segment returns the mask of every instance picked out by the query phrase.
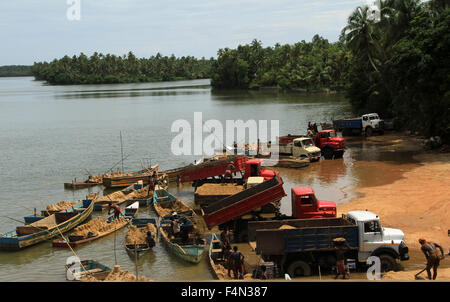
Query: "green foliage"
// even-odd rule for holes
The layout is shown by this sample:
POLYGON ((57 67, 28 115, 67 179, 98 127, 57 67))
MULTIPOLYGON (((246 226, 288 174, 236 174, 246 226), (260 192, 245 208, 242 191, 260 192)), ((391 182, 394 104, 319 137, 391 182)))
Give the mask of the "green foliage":
POLYGON ((366 7, 358 7, 349 18, 348 24, 344 29, 340 39, 346 43, 352 54, 349 67, 347 94, 356 113, 377 112, 387 118, 393 118, 397 126, 419 132, 426 136, 439 135, 446 141, 450 141, 450 90, 450 11, 449 6, 442 1, 431 1, 423 3, 417 0, 387 0, 381 2, 380 18, 376 19, 374 14, 366 7))
POLYGON ((212 70, 211 85, 215 88, 227 88, 250 89, 268 86, 273 86, 283 89, 301 89, 312 90, 329 89, 338 90, 345 87, 348 53, 342 42, 330 43, 316 34, 310 43, 304 41, 291 45, 283 45, 277 44, 273 47, 263 48, 260 41, 255 40, 249 45, 240 45, 235 49, 226 48, 218 50, 218 59, 213 64, 212 70))
POLYGON ((52 84, 103 84, 165 81, 210 78, 211 66, 214 59, 197 59, 190 56, 177 58, 173 55, 169 57, 158 54, 149 58, 138 59, 131 51, 127 56, 104 55, 96 52, 90 58, 82 53, 78 56, 71 57, 66 56, 58 60, 54 59, 51 63, 46 62, 34 63, 32 70, 33 74, 37 80, 44 80, 52 84))
POLYGON ((26 76, 32 76, 32 66, 16 65, 11 65, 7 66, 0 66, 0 77, 7 77, 26 76))

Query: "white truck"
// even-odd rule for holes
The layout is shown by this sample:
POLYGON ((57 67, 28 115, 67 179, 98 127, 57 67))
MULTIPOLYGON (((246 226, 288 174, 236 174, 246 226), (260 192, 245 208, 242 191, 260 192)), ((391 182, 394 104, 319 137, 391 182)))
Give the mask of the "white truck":
POLYGON ((345 238, 351 248, 346 255, 347 260, 354 262, 357 268, 367 268, 366 262, 371 255, 379 257, 381 265, 381 272, 397 269, 397 259, 404 260, 409 260, 408 248, 404 241, 404 234, 400 229, 383 228, 377 215, 367 211, 352 211, 339 218, 278 220, 254 222, 249 222, 248 229, 250 242, 254 241, 255 251, 266 261, 275 262, 281 273, 288 273, 291 277, 311 275, 313 270, 320 265, 322 271, 330 270, 335 266, 336 258, 333 238, 345 238))
POLYGON ((278 138, 279 153, 281 156, 286 155, 291 156, 297 158, 307 158, 311 161, 318 161, 321 156, 321 149, 315 146, 313 141, 311 137, 300 135, 286 135, 278 138))
POLYGON ((343 136, 349 135, 353 133, 362 133, 366 136, 371 136, 375 132, 382 134, 384 133, 384 120, 381 119, 377 113, 368 113, 370 114, 365 114, 358 118, 354 118, 342 119, 333 120, 333 126, 336 131, 342 131, 343 136))

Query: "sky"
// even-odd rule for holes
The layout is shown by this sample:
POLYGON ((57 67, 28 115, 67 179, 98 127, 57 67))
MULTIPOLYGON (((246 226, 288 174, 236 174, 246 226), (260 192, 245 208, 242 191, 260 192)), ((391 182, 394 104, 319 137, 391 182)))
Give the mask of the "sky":
POLYGON ((261 41, 264 46, 272 46, 276 43, 290 44, 303 40, 309 41, 317 33, 332 42, 337 41, 341 30, 346 24, 347 18, 356 7, 372 1, 363 0, 174 0, 12 0, 0 2, 0 65, 30 65, 34 62, 47 61, 67 55, 71 56, 83 53, 90 56, 94 51, 119 55, 125 54, 131 51, 138 57, 149 57, 159 52, 163 55, 206 57, 216 57, 218 49, 227 47, 234 48, 238 45, 249 43, 255 38, 261 41))

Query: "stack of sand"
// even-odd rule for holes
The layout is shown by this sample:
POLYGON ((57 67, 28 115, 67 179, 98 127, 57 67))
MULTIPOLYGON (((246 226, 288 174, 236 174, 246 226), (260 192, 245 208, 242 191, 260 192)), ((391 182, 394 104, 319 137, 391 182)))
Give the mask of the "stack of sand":
POLYGON ((123 282, 146 282, 148 281, 146 277, 144 276, 138 278, 133 274, 129 273, 128 270, 123 271, 121 270, 119 265, 115 265, 114 268, 107 276, 104 280, 99 280, 89 274, 82 278, 81 277, 81 281, 86 282, 92 282, 107 281, 112 282, 116 281, 123 282))
POLYGON ((142 228, 139 228, 133 225, 129 228, 126 234, 125 240, 125 244, 127 245, 136 244, 146 244, 147 242, 146 237, 147 239, 147 232, 151 232, 155 234, 157 230, 156 231, 156 227, 153 224, 149 223, 146 227, 142 228))
POLYGON ((61 201, 57 203, 47 206, 46 210, 49 211, 61 211, 69 208, 76 204, 75 202, 67 201, 61 201))
POLYGON ((180 201, 178 200, 174 201, 176 202, 172 202, 169 204, 167 204, 167 209, 165 206, 164 208, 160 206, 159 208, 159 212, 160 216, 162 216, 171 215, 174 211, 179 213, 191 211, 191 209, 180 201))
POLYGON ((297 229, 295 227, 288 225, 282 225, 282 226, 278 228, 282 230, 285 229, 297 229))
POLYGON ((72 236, 81 236, 85 238, 87 238, 88 233, 92 233, 95 237, 96 236, 109 231, 121 225, 126 222, 122 217, 119 218, 112 221, 112 222, 108 223, 100 217, 96 217, 98 218, 93 219, 87 223, 77 227, 71 235, 72 236))

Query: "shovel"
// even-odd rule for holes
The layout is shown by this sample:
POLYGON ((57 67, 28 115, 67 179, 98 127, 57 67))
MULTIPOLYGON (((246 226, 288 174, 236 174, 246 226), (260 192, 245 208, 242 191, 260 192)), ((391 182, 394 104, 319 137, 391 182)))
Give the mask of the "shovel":
POLYGON ((426 268, 425 268, 416 274, 415 275, 415 280, 424 280, 424 278, 419 276, 420 274, 426 270, 426 268))

